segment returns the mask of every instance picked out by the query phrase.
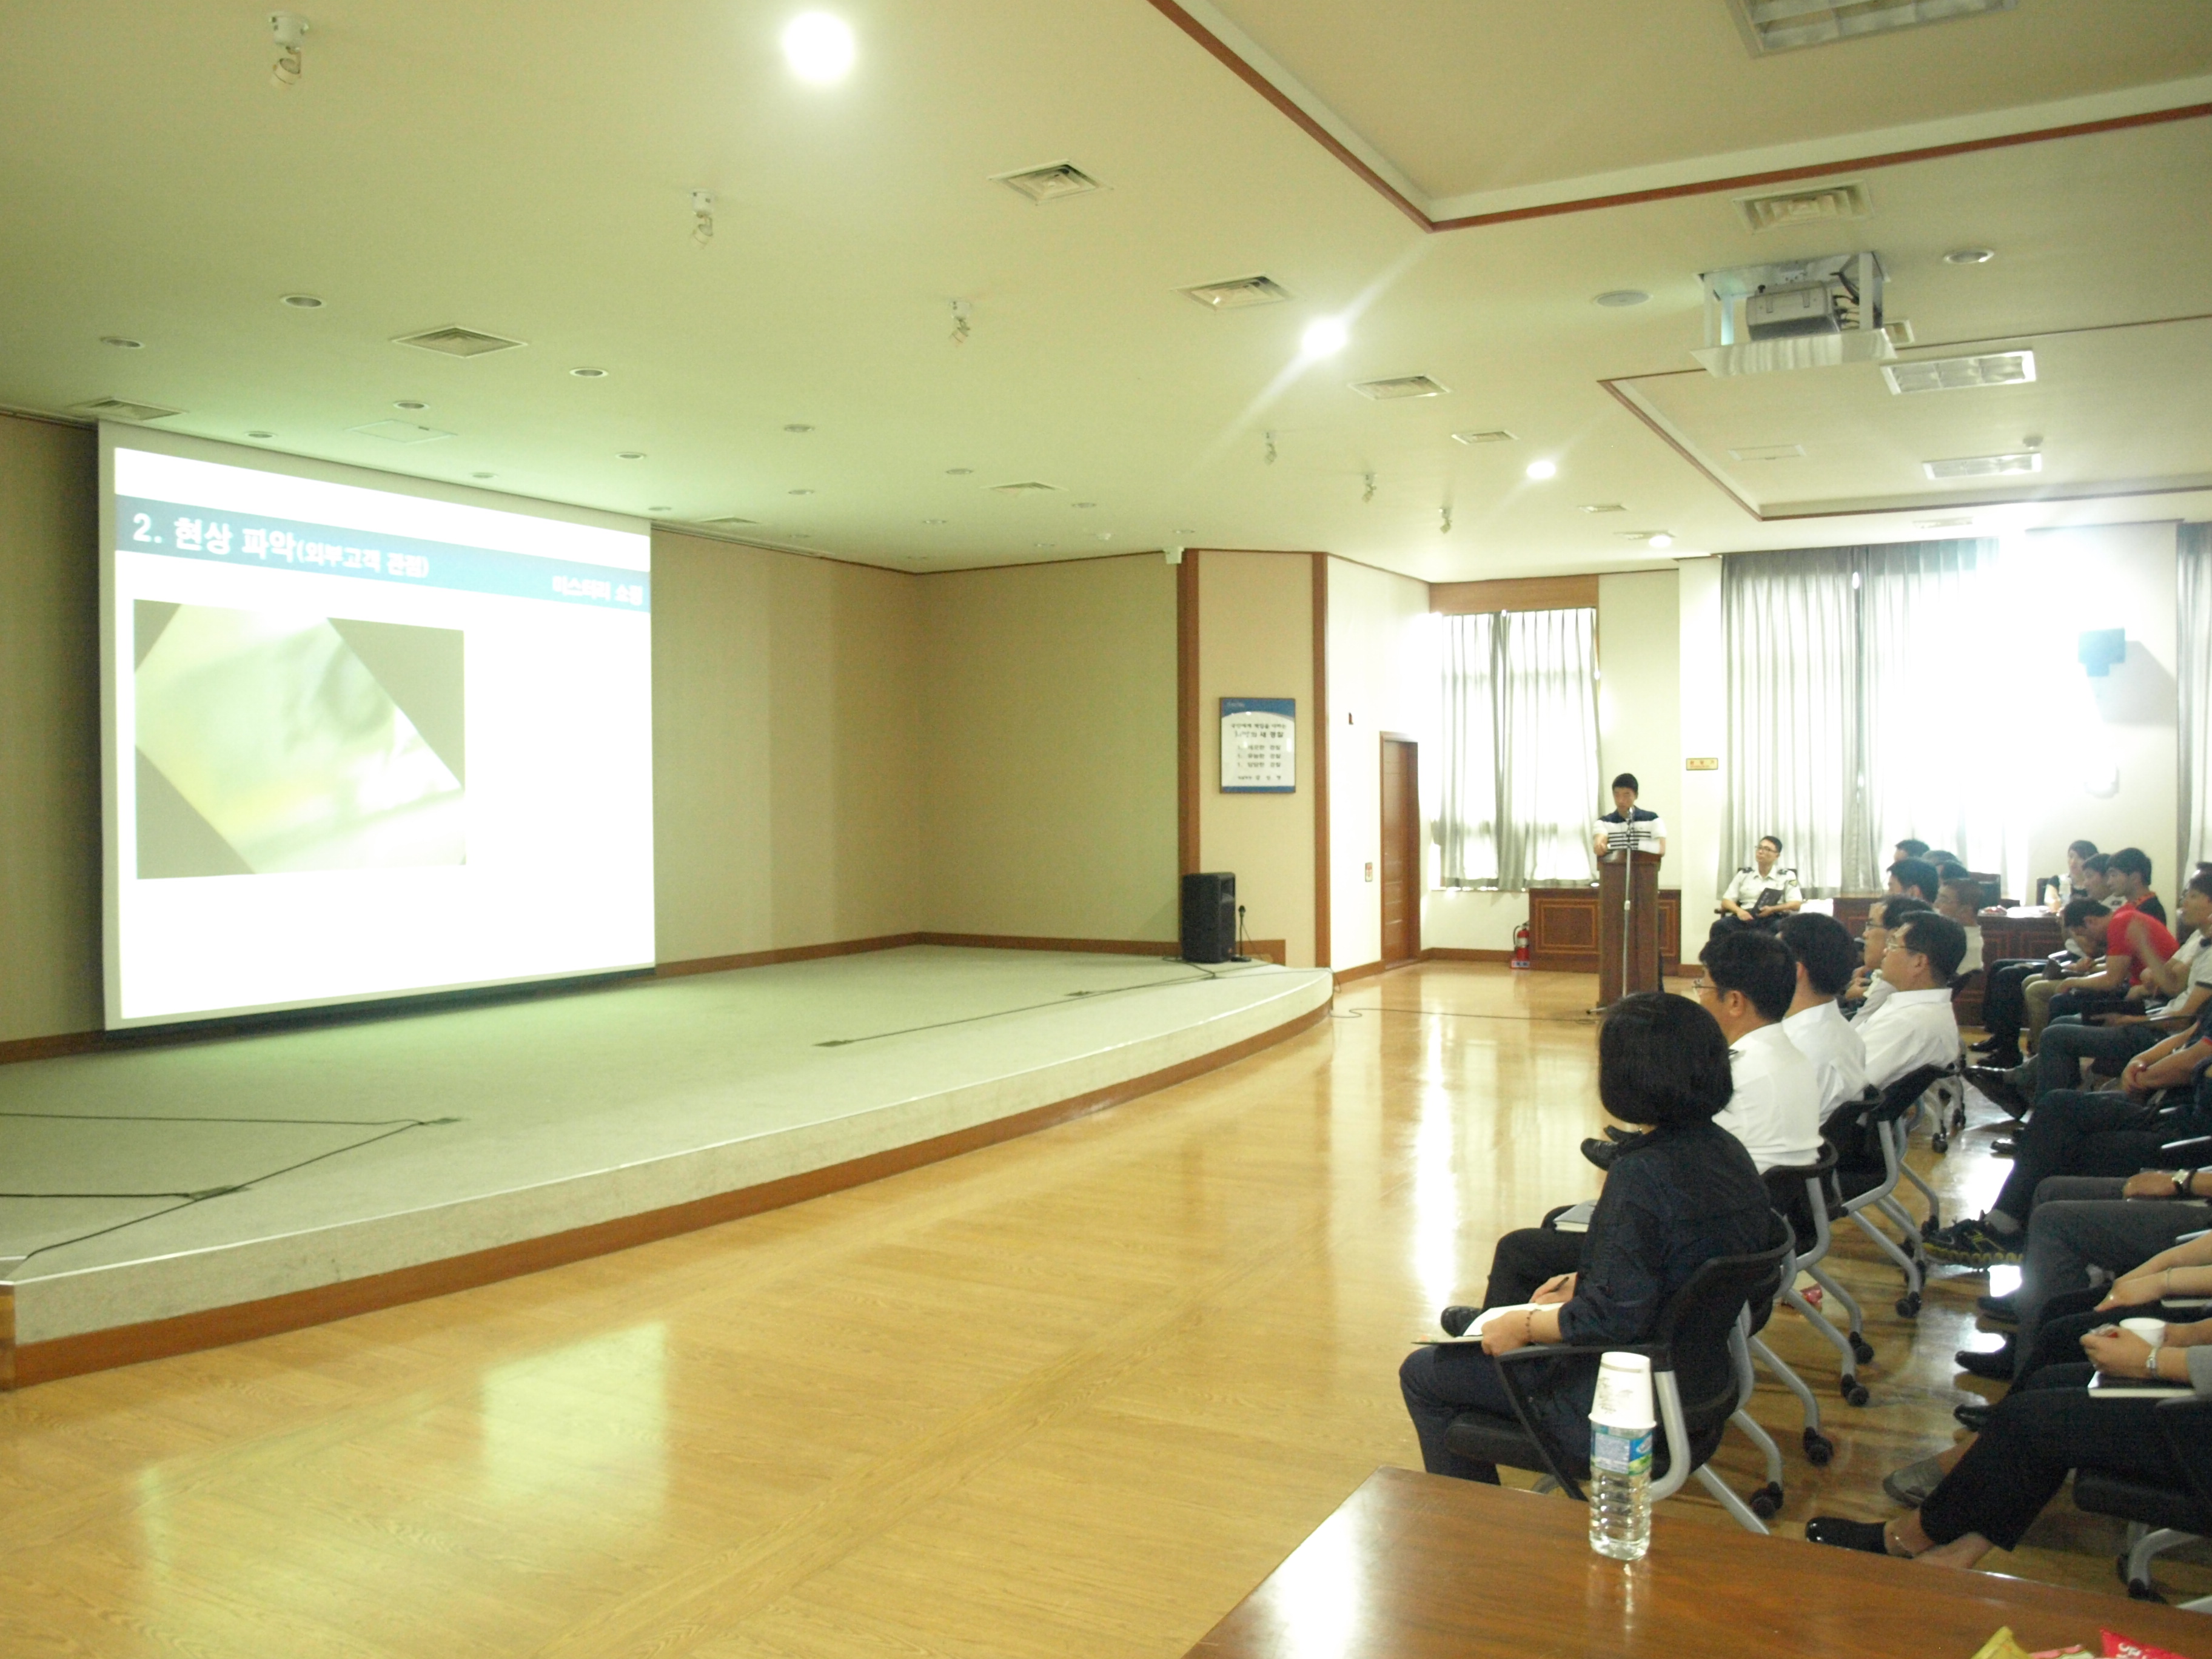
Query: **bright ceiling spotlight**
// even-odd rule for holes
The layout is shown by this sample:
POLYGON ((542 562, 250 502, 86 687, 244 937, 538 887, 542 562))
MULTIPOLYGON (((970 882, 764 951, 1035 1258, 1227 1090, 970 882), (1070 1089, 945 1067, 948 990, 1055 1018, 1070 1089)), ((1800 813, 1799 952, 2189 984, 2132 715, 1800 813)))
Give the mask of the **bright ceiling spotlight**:
POLYGON ((1556 464, 1553 460, 1540 459, 1528 463, 1524 475, 1531 480, 1540 481, 1549 480, 1556 476, 1558 470, 1556 464))
POLYGON ((1330 317, 1317 319, 1307 326, 1301 337, 1301 351, 1305 357, 1313 358, 1329 356, 1342 349, 1348 342, 1348 330, 1340 320, 1330 317))
POLYGON ((851 31, 842 21, 824 12, 811 11, 800 14, 786 27, 780 40, 792 71, 805 80, 822 85, 842 80, 850 70, 855 58, 855 43, 851 31))
POLYGON ((1670 548, 1673 544, 1674 539, 1669 533, 1661 532, 1650 536, 1648 539, 1647 545, 1651 548, 1662 550, 1670 548))

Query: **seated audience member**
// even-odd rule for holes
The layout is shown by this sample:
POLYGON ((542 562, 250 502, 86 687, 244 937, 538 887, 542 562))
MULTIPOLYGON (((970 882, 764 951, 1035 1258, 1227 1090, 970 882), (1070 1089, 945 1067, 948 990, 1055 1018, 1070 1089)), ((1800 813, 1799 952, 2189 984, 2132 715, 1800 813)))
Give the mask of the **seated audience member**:
POLYGON ((2178 948, 2172 934, 2163 923, 2132 904, 2124 903, 2100 916, 2085 916, 2083 929, 2087 940, 2103 955, 2095 972, 2077 977, 2049 996, 2045 1022, 2094 1013, 2129 1012, 2128 1003, 2147 966, 2167 960, 2178 948))
POLYGON ((2140 849, 2129 846, 2108 856, 2103 897, 2108 906, 2116 909, 2124 906, 2132 907, 2164 926, 2169 921, 2163 903, 2150 886, 2153 867, 2150 859, 2140 849))
MULTIPOLYGON (((2021 1063, 2020 1036, 2025 1020, 2024 988, 2030 981, 2057 970, 2060 957, 2009 958, 1985 965, 1981 1018, 1986 1036, 1974 1048, 1991 1066, 2008 1067, 2021 1063)), ((2067 849, 2067 872, 2052 893, 2052 909, 2062 912, 2073 897, 2085 896, 2086 860, 2098 856, 2094 842, 2077 839, 2067 849)), ((2063 957, 2080 960, 2080 947, 2069 939, 2064 944, 2063 957)))
POLYGON ((1919 1506, 1883 1524, 1817 1516, 1806 1525, 1808 1541, 1922 1559, 1952 1567, 1971 1567, 1993 1547, 2011 1550, 2077 1466, 2093 1468, 2160 1486, 2186 1488, 2191 1479, 2153 1419, 2156 1399, 2096 1398, 2085 1385, 2094 1374, 2184 1382, 2199 1395, 2212 1392, 2212 1322, 2167 1326, 2160 1346, 2113 1326, 2103 1326, 2080 1340, 2089 1364, 2049 1367, 1992 1408, 1985 1428, 1969 1443, 1919 1506))
POLYGON ((1721 915, 1711 931, 1713 938, 1738 927, 1778 927, 1784 918, 1800 909, 1804 899, 1796 871, 1778 865, 1782 845, 1778 836, 1763 836, 1755 847, 1753 864, 1741 867, 1720 896, 1721 915))
MULTIPOLYGON (((1717 1256, 1751 1254, 1770 1240, 1771 1212, 1765 1186, 1743 1146, 1711 1121, 1729 1102, 1732 1089, 1727 1042, 1711 1014, 1678 996, 1648 992, 1622 998, 1604 1020, 1598 1036, 1600 1099, 1614 1117, 1650 1128, 1623 1144, 1596 1204, 1583 1247, 1583 1268, 1534 1290, 1500 1285, 1494 1266, 1489 1306, 1532 1300, 1542 1305, 1494 1322, 1476 1343, 1418 1348, 1401 1365, 1401 1390, 1430 1473, 1496 1483, 1495 1466, 1460 1457, 1445 1438, 1452 1417, 1467 1407, 1512 1415, 1494 1358, 1532 1343, 1622 1346, 1652 1340, 1662 1310, 1700 1265, 1717 1256)), ((1589 1423, 1598 1364, 1595 1356, 1565 1356, 1523 1376, 1537 1429, 1563 1468, 1587 1468, 1589 1423)), ((1447 1310, 1446 1329, 1455 1335, 1468 1327, 1469 1310, 1447 1310)))
POLYGON ((1962 872, 1956 876, 1946 875, 1940 886, 1935 910, 1961 925, 1967 945, 1958 971, 1962 976, 1979 971, 1983 966, 1979 916, 1984 897, 1979 885, 1962 872))
POLYGON ((2131 1176, 2154 1163, 2165 1143, 2204 1133, 2212 1123, 2194 1101, 2199 1074, 2212 1058, 2212 1040, 2202 1022, 2130 1060, 2118 1091, 2063 1090, 2045 1096, 2015 1140, 2012 1168, 1989 1212, 1923 1235, 1924 1252, 1933 1260, 1978 1268, 2021 1260, 2025 1231, 2039 1191, 2047 1177, 2064 1176, 2131 1176), (2185 1103, 2190 1109, 2178 1117, 2162 1117, 2163 1106, 2185 1103))
POLYGON ((1905 859, 1893 864, 1888 869, 1887 891, 1893 895, 1911 895, 1933 906, 1941 885, 1940 875, 1935 865, 1922 859, 1905 859))
POLYGON ((1831 916, 1797 915, 1787 919, 1778 934, 1796 965, 1796 991, 1783 1024, 1784 1031, 1813 1064, 1819 1092, 1819 1116, 1822 1122, 1838 1106, 1862 1095, 1866 1083, 1864 1048, 1858 1032, 1843 1017, 1837 1000, 1850 981, 1856 954, 1847 930, 1831 916))
POLYGON ((1895 896, 1875 902, 1869 909, 1867 929, 1862 941, 1864 954, 1863 964, 1846 990, 1843 1000, 1852 1018, 1863 1018, 1895 989, 1880 974, 1881 963, 1891 932, 1914 912, 1929 910, 1932 907, 1913 896, 1895 896))
MULTIPOLYGON (((2122 1010, 2054 1018, 2045 1026, 2034 1059, 2008 1070, 1972 1067, 1968 1075, 1984 1093, 2019 1116, 2047 1094, 2079 1086, 2081 1060, 2123 1064, 2198 1018, 2212 993, 2212 957, 2203 951, 2202 933, 2192 932, 2191 944, 2171 951, 2163 963, 2152 961, 2156 942, 2148 936, 2157 925, 2140 917, 2132 926, 2125 955, 2139 964, 2135 989, 2122 1010), (2144 990, 2178 980, 2179 992, 2153 1002, 2144 990)), ((2182 894, 2180 916, 2191 929, 2201 929, 2212 916, 2212 872, 2197 871, 2182 894)), ((2098 919, 2087 917, 2094 938, 2098 919)), ((2112 935, 2109 917, 2105 923, 2106 939, 2112 935)))
POLYGON ((1951 1006, 1952 985, 1965 948, 1964 933, 1958 924, 1929 910, 1917 910, 1887 930, 1880 973, 1893 991, 1877 1006, 1869 1007, 1854 1024, 1864 1048, 1868 1083, 1881 1090, 1923 1065, 1950 1066, 1960 1056, 1960 1042, 1951 1006))
POLYGON ((2084 893, 2075 896, 2061 913, 2067 949, 2072 959, 2039 979, 2029 980, 2024 986, 2020 1048, 2032 1053, 2049 1018, 2056 998, 2082 981, 2100 975, 2105 967, 2101 945, 2092 946, 2086 929, 2064 921, 2069 913, 2085 916, 2091 912, 2074 908, 2081 899, 2109 914, 2110 908, 2099 896, 2105 885, 2101 871, 2085 868, 2084 893))
POLYGON ((1924 859, 1929 849, 1926 842, 1912 838, 1900 839, 1894 844, 1891 856, 1892 864, 1909 860, 1924 859))

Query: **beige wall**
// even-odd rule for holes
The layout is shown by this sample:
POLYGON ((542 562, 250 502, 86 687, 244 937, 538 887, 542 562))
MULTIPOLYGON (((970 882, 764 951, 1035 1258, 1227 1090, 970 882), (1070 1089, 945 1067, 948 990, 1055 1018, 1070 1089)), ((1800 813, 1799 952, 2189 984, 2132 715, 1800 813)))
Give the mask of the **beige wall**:
POLYGON ((923 816, 922 926, 930 932, 1170 941, 1176 937, 1176 573, 1156 555, 930 575, 920 580, 927 655, 921 678, 923 816))
POLYGON ((1250 937, 1285 939, 1291 966, 1315 964, 1315 811, 1312 562, 1310 556, 1206 550, 1199 554, 1199 685, 1200 868, 1235 872, 1250 937), (1219 701, 1223 696, 1296 698, 1297 705, 1297 790, 1293 794, 1225 794, 1220 790, 1219 701))
POLYGON ((94 1029, 100 1024, 100 894, 98 693, 97 451, 92 431, 0 415, 0 1042, 94 1029))
POLYGON ((668 963, 908 933, 920 928, 921 776, 916 690, 922 664, 921 580, 910 576, 656 531, 654 537, 654 768, 658 956, 668 963))

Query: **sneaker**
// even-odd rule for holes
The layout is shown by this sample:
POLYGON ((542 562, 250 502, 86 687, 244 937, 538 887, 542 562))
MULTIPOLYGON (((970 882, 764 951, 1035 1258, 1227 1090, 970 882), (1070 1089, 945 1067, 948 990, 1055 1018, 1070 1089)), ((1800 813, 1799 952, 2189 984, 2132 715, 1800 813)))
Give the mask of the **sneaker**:
POLYGON ((1948 1265, 1983 1269, 1999 1265, 2016 1265, 2022 1261, 2025 1232, 2008 1236, 1996 1234, 1978 1218, 1970 1218, 1923 1237, 1923 1253, 1931 1260, 1948 1265))

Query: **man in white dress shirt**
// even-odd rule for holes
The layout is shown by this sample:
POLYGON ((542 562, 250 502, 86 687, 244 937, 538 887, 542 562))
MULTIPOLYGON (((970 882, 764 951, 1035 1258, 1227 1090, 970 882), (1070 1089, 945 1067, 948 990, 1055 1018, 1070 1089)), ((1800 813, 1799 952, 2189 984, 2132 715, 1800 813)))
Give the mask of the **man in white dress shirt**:
POLYGON ((1830 915, 1797 914, 1784 921, 1778 935, 1796 963, 1796 990, 1782 1029, 1813 1064, 1820 1090, 1820 1115, 1822 1123, 1842 1103, 1859 1098, 1867 1085, 1863 1043, 1858 1031, 1842 1015, 1838 999, 1850 980, 1858 955, 1846 929, 1830 915))
POLYGON ((1964 931, 1957 922, 1930 911, 1916 911, 1887 933, 1880 972, 1894 991, 1854 1024, 1863 1047, 1868 1082, 1882 1089, 1923 1065, 1949 1066, 1960 1058, 1961 1045, 1952 1004, 1952 984, 1965 950, 1964 931))
POLYGON ((1820 1084, 1813 1063, 1794 1043, 1782 1024, 1795 997, 1797 966, 1781 940, 1765 933, 1741 930, 1710 942, 1701 958, 1704 972, 1695 988, 1701 1005, 1713 1016, 1729 1042, 1733 1091, 1729 1105, 1712 1121, 1736 1135, 1759 1170, 1812 1164, 1820 1148, 1820 1084))

